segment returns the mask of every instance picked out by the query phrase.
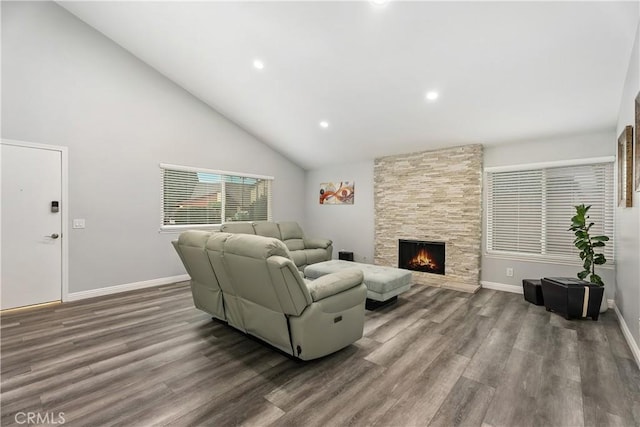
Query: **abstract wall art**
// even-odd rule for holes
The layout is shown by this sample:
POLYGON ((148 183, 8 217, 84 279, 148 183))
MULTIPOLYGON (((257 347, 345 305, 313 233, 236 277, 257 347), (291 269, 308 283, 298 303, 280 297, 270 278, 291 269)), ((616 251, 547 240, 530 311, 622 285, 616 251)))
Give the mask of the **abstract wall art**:
POLYGON ((354 204, 354 181, 342 181, 340 182, 328 182, 320 184, 319 201, 320 204, 354 204))

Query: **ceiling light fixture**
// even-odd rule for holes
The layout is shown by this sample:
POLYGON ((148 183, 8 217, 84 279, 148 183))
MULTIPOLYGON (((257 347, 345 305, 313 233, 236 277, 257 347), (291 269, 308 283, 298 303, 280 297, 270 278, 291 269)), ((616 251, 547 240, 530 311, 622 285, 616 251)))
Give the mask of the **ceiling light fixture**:
POLYGON ((329 123, 328 122, 323 120, 324 121, 320 121, 319 124, 320 127, 325 129, 329 127, 329 123))
POLYGON ((434 91, 430 91, 426 93, 426 99, 430 101, 432 101, 436 100, 439 96, 438 92, 434 91))
POLYGON ((255 69, 262 70, 264 67, 264 63, 260 60, 257 59, 253 61, 253 65, 255 69))
POLYGON ((371 4, 377 7, 382 7, 387 5, 390 1, 391 0, 369 0, 371 4))

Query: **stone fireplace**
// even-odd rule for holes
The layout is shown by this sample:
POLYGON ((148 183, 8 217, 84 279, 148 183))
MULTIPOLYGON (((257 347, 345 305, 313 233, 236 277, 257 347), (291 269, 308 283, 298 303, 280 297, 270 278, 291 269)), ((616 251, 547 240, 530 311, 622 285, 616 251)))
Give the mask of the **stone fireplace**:
POLYGON ((398 254, 398 267, 404 269, 436 274, 445 275, 446 246, 444 242, 434 242, 400 239, 398 245, 399 249, 398 254))
MULTIPOLYGON (((441 242, 445 248, 443 265, 444 275, 440 272, 428 271, 431 267, 413 270, 413 283, 475 292, 479 289, 481 246, 482 178, 483 151, 481 145, 469 145, 453 148, 377 158, 374 164, 375 243, 374 264, 401 267, 400 240, 411 240, 422 242, 441 242)), ((426 259, 420 259, 417 264, 431 264, 426 259)))

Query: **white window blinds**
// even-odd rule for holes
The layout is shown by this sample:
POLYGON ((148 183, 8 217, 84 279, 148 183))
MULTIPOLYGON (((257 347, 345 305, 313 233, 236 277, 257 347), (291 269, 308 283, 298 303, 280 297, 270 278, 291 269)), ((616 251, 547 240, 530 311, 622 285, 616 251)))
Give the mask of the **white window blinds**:
POLYGON ((273 178, 261 176, 161 164, 161 193, 162 197, 161 216, 161 229, 190 228, 197 226, 209 226, 234 221, 250 221, 271 220, 271 192, 273 178))
MULTIPOLYGON (((535 254, 551 259, 568 259, 575 260, 578 251, 573 244, 574 236, 568 229, 571 223, 571 218, 575 213, 575 205, 583 204, 592 206, 589 212, 590 220, 595 223, 592 229, 592 235, 606 235, 612 239, 614 223, 613 163, 603 163, 524 170, 487 172, 487 248, 489 252, 517 254, 535 254)), ((613 262, 613 241, 609 240, 604 251, 605 256, 609 262, 613 262)))
POLYGON ((541 236, 543 203, 542 198, 543 191, 542 186, 542 171, 517 171, 515 172, 493 173, 488 174, 488 190, 489 198, 488 211, 489 225, 487 235, 491 250, 523 253, 541 253, 541 236))

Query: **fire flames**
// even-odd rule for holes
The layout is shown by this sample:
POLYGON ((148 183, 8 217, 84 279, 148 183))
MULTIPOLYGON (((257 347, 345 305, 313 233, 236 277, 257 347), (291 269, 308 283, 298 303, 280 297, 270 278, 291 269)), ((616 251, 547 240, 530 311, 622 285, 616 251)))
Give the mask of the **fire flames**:
POLYGON ((408 266, 412 269, 419 269, 423 270, 425 269, 432 270, 437 270, 438 267, 434 260, 431 259, 429 254, 426 249, 420 249, 420 251, 408 262, 408 266))

